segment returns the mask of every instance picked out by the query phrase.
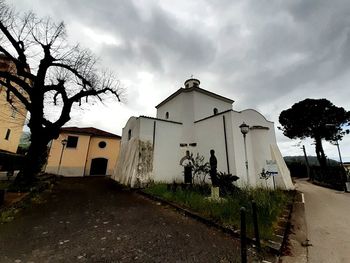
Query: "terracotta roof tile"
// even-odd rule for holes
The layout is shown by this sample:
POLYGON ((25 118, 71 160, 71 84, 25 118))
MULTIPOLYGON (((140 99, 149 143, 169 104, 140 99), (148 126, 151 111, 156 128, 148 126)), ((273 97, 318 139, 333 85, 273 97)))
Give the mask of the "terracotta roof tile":
POLYGON ((84 128, 76 127, 63 127, 62 129, 61 127, 61 132, 68 132, 75 133, 84 134, 101 137, 122 138, 121 137, 121 136, 111 133, 105 131, 92 127, 82 127, 84 128))

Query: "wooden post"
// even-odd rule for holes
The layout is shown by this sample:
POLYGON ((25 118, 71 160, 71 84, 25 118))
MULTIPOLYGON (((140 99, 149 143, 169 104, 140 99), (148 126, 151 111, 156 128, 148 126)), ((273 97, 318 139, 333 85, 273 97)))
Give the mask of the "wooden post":
POLYGON ((258 225, 257 210, 256 202, 253 199, 252 204, 252 211, 253 219, 254 229, 256 245, 258 251, 260 252, 261 250, 260 236, 259 231, 258 225))
POLYGON ((241 226, 240 236, 241 246, 241 262, 243 263, 247 263, 247 246, 246 227, 246 209, 243 207, 240 208, 241 226))
POLYGON ((302 147, 304 155, 307 168, 307 175, 309 180, 311 179, 310 174, 310 168, 308 160, 306 153, 305 146, 303 145, 302 147))

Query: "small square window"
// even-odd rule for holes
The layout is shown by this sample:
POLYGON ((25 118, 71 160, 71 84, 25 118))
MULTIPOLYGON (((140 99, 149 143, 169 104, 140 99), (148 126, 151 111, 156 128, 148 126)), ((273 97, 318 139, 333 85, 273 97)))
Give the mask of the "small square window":
POLYGON ((66 147, 69 148, 76 148, 77 146, 78 141, 78 137, 76 136, 68 136, 67 140, 67 144, 66 147))

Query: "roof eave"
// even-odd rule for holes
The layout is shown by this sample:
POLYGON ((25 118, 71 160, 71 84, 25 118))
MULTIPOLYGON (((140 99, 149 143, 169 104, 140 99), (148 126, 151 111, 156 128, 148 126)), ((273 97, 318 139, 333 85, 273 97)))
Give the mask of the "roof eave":
POLYGON ((178 95, 183 92, 186 92, 197 91, 201 93, 215 98, 226 102, 232 104, 234 103, 234 100, 227 98, 212 92, 206 90, 198 87, 194 87, 190 88, 181 88, 172 94, 160 103, 154 107, 157 109, 166 103, 171 100, 178 95))

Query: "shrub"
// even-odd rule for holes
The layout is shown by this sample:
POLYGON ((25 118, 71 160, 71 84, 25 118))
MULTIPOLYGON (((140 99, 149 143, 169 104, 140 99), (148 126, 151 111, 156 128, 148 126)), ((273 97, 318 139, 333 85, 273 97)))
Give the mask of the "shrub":
POLYGON ((155 184, 144 190, 145 192, 185 207, 204 216, 229 227, 238 228, 240 224, 240 207, 244 206, 247 210, 247 225, 248 233, 252 238, 253 234, 252 211, 251 201, 256 200, 258 211, 259 230, 262 238, 267 239, 271 237, 273 233, 273 225, 276 221, 278 217, 291 199, 291 195, 287 192, 280 190, 271 190, 263 188, 249 189, 242 189, 238 191, 234 191, 231 195, 227 195, 226 200, 222 202, 213 202, 206 198, 209 194, 202 194, 200 188, 184 188, 178 187, 176 191, 172 191, 166 184, 155 184))
POLYGON ((313 166, 312 169, 312 179, 315 181, 325 185, 326 186, 339 190, 343 190, 344 188, 345 183, 346 179, 346 174, 344 168, 343 168, 339 166, 331 166, 324 168, 317 166, 313 166))
POLYGON ((4 152, 0 152, 0 170, 6 171, 9 170, 20 170, 22 166, 24 157, 23 155, 15 154, 4 152))
POLYGON ((305 164, 298 162, 290 162, 286 164, 289 169, 292 177, 302 178, 306 178, 308 176, 307 173, 307 168, 306 164, 305 164))
POLYGON ((233 183, 239 179, 240 178, 234 175, 221 172, 220 171, 217 175, 217 182, 218 186, 220 189, 220 194, 224 196, 231 195, 240 190, 240 189, 233 184, 233 183))

